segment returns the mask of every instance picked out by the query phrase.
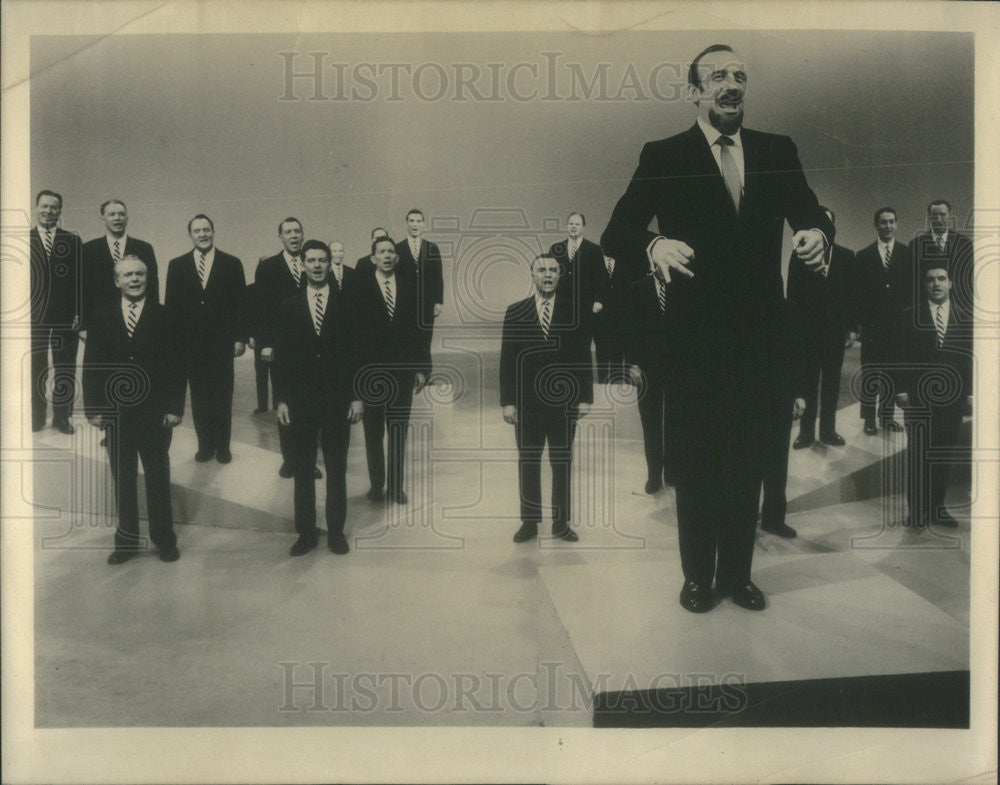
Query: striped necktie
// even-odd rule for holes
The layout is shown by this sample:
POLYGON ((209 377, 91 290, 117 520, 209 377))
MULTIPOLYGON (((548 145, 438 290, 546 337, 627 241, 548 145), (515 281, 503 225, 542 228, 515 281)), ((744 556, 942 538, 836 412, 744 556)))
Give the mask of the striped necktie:
POLYGON ((321 333, 325 312, 324 303, 324 295, 322 290, 316 292, 314 299, 313 319, 316 333, 318 335, 322 334, 321 333))
POLYGON ((665 313, 666 309, 666 288, 664 279, 658 275, 654 275, 654 279, 656 283, 657 291, 657 296, 661 313, 665 313))
POLYGON ((129 338, 132 338, 137 324, 138 316, 138 303, 133 302, 128 305, 128 312, 126 322, 127 333, 129 338))
POLYGON ((607 273, 609 278, 613 277, 615 265, 615 261, 613 258, 605 256, 605 264, 607 273))
POLYGON ((551 299, 547 299, 543 301, 540 322, 541 327, 544 337, 547 339, 549 331, 551 318, 551 299))
POLYGON ((937 347, 940 349, 943 345, 946 332, 946 324, 944 318, 943 309, 943 305, 936 306, 935 323, 937 335, 937 347))
POLYGON ((723 177, 735 209, 739 212, 741 200, 741 194, 742 188, 737 164, 729 148, 735 143, 729 136, 721 135, 716 142, 720 147, 720 160, 723 177))
POLYGON ((296 282, 296 286, 301 286, 302 280, 302 269, 299 257, 292 257, 292 263, 293 275, 296 282))
POLYGON ((206 282, 206 270, 207 264, 205 252, 199 252, 198 267, 198 274, 202 287, 205 288, 206 282))
POLYGON ((395 308, 393 294, 390 285, 390 279, 386 279, 384 282, 384 296, 387 313, 390 321, 394 319, 395 308))
POLYGON ((889 268, 891 262, 893 247, 892 245, 886 245, 884 260, 884 265, 885 269, 889 268))
POLYGON ((122 259, 121 241, 116 239, 114 243, 113 261, 116 263, 122 259))
POLYGON ((338 291, 342 291, 343 281, 343 269, 341 265, 335 265, 334 268, 334 279, 335 279, 338 291))

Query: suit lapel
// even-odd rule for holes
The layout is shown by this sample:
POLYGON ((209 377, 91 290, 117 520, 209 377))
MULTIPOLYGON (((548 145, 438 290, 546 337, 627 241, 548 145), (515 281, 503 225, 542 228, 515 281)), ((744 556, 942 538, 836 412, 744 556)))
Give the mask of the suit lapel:
POLYGON ((741 133, 744 161, 744 190, 740 213, 745 214, 747 205, 752 205, 759 189, 758 177, 762 164, 759 140, 753 132, 743 129, 741 133))
MULTIPOLYGON (((697 123, 689 131, 689 143, 691 150, 691 157, 696 174, 702 177, 702 191, 708 202, 705 207, 706 215, 725 215, 736 216, 734 207, 721 172, 706 138, 697 123)), ((743 133, 744 161, 746 165, 746 137, 743 133)))

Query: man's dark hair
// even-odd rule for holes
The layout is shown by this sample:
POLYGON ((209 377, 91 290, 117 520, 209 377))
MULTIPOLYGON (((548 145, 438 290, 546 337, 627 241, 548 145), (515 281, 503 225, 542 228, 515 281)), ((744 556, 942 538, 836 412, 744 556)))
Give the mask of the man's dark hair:
POLYGON ((331 261, 332 255, 329 246, 321 240, 311 239, 303 243, 300 251, 303 261, 308 251, 313 250, 320 250, 324 251, 327 261, 331 261))
POLYGON ((734 51, 730 45, 722 44, 713 44, 705 49, 697 55, 691 63, 688 70, 688 83, 697 88, 701 88, 701 81, 699 77, 698 68, 703 57, 714 52, 725 51, 732 52, 734 51))
POLYGON ((556 256, 550 253, 544 253, 534 257, 529 265, 529 269, 533 271, 534 266, 537 261, 543 260, 547 260, 558 261, 556 256))
POLYGON ((122 200, 115 198, 104 201, 100 206, 100 213, 102 217, 107 207, 112 204, 119 204, 127 210, 127 206, 122 200))
POLYGON ((35 205, 37 206, 42 196, 51 196, 57 198, 59 202, 61 209, 63 204, 63 199, 62 195, 56 192, 51 190, 44 189, 39 191, 35 198, 35 205))
POLYGON ((891 213, 895 218, 899 218, 897 212, 894 208, 889 206, 884 206, 875 211, 873 219, 873 223, 877 225, 879 221, 881 215, 885 213, 891 213))
POLYGON ((931 201, 928 205, 927 209, 929 214, 931 208, 937 205, 943 205, 947 207, 950 215, 952 210, 952 206, 947 200, 941 199, 936 199, 931 201))
POLYGON ((567 221, 575 215, 580 217, 583 225, 586 226, 586 220, 584 215, 581 212, 575 211, 568 214, 567 221))
POLYGON ((388 232, 385 228, 381 227, 375 227, 372 231, 370 236, 373 241, 376 237, 376 233, 381 233, 381 235, 388 236, 388 232))
POLYGON ((424 214, 421 209, 416 208, 412 208, 407 212, 406 217, 407 221, 411 215, 417 214, 424 218, 425 218, 424 214))
POLYGON ((299 225, 300 231, 302 228, 302 223, 295 217, 290 216, 280 221, 278 228, 278 234, 280 235, 285 224, 294 222, 299 225))
POLYGON ((202 219, 208 221, 214 233, 214 222, 207 215, 203 213, 199 213, 192 217, 189 221, 187 228, 188 233, 190 234, 193 223, 196 220, 202 219))
POLYGON ((395 241, 387 233, 387 235, 379 237, 373 240, 371 247, 371 253, 374 254, 378 245, 384 242, 388 242, 395 247, 395 241))

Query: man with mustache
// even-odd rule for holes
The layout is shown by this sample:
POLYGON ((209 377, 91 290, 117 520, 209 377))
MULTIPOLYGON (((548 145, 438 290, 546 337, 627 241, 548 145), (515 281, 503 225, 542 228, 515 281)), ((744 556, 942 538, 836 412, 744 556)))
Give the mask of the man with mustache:
POLYGON ((706 612, 714 608, 713 577, 718 597, 730 596, 741 607, 758 611, 766 606, 765 596, 750 578, 767 424, 777 416, 768 368, 774 365, 774 331, 780 329, 782 297, 781 248, 784 222, 791 224, 795 253, 815 275, 823 265, 823 252, 833 241, 834 229, 805 180, 794 143, 787 137, 741 128, 748 76, 742 60, 729 45, 714 45, 701 52, 688 67, 688 96, 699 113, 688 131, 645 145, 636 170, 600 241, 606 254, 635 265, 652 263, 660 270, 671 292, 671 316, 663 335, 680 363, 677 373, 669 374, 667 395, 677 443, 676 490, 679 542, 684 580, 679 603, 690 612, 706 612), (658 233, 647 231, 652 217, 657 219, 658 233))

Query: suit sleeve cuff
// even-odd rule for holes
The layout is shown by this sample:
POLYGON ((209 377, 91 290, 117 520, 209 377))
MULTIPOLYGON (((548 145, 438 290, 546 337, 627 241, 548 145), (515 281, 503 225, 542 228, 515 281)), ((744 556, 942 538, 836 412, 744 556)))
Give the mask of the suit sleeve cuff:
POLYGON ((652 257, 652 250, 654 246, 658 241, 662 239, 667 239, 659 234, 647 245, 646 249, 646 253, 650 266, 654 264, 652 257))

